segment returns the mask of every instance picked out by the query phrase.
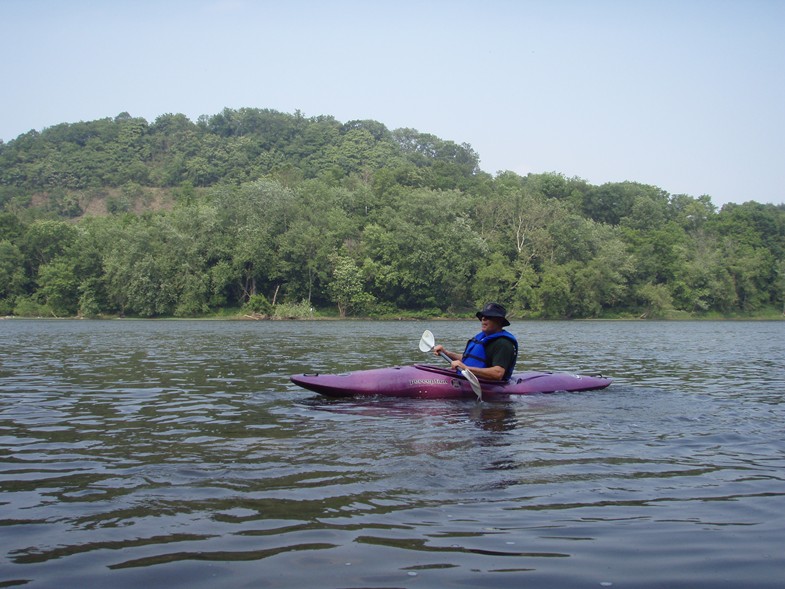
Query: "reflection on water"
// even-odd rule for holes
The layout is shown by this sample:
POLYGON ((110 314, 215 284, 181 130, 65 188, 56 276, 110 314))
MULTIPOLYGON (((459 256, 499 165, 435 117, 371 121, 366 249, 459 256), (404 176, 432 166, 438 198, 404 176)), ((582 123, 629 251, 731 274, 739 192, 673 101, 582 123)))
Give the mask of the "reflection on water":
POLYGON ((417 346, 422 330, 430 327, 439 341, 456 349, 473 329, 474 323, 246 322, 152 322, 0 321, 0 586, 140 586, 365 587, 552 586, 779 587, 783 566, 785 441, 782 434, 785 369, 782 364, 785 323, 525 322, 512 327, 522 341, 523 368, 605 372, 616 382, 605 391, 531 396, 502 403, 385 399, 323 399, 288 382, 290 373, 343 371, 423 361, 417 346))

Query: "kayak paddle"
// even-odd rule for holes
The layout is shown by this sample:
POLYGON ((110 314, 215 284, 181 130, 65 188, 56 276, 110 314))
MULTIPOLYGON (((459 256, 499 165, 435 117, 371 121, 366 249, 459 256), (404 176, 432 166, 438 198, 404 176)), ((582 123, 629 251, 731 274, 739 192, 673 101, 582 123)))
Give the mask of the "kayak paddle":
MULTIPOLYGON (((473 391, 476 395, 479 401, 482 401, 482 391, 481 386, 476 376, 470 370, 459 369, 459 371, 468 381, 473 391)), ((435 346, 435 339, 433 335, 429 330, 425 330, 419 343, 419 349, 423 352, 431 352, 435 346)), ((445 352, 441 351, 439 355, 449 362, 453 362, 445 352)))

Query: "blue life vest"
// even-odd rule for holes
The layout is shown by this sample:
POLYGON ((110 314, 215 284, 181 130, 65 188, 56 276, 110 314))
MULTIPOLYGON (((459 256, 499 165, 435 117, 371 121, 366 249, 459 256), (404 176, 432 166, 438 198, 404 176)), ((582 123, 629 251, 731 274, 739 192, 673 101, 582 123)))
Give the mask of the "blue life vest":
POLYGON ((514 346, 513 362, 507 369, 502 380, 509 380, 514 369, 518 353, 518 342, 514 335, 505 330, 502 331, 487 335, 481 332, 476 335, 468 341, 462 357, 462 361, 466 366, 483 368, 488 367, 485 346, 495 339, 502 338, 510 339, 514 346))

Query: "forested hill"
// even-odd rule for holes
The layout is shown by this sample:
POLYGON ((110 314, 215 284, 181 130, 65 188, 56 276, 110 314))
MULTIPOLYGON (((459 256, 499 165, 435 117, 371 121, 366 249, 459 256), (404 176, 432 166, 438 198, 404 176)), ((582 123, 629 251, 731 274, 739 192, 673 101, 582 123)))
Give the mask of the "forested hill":
POLYGON ((785 207, 748 202, 715 208, 709 196, 671 195, 659 187, 630 182, 595 185, 556 173, 520 176, 509 171, 493 176, 481 170, 479 155, 469 146, 410 129, 390 130, 376 120, 340 122, 329 116, 311 117, 257 109, 228 110, 193 122, 183 115, 163 114, 152 123, 126 115, 32 131, 0 145, 0 314, 194 316, 232 307, 275 316, 302 316, 334 310, 341 315, 384 316, 462 313, 490 299, 504 303, 515 317, 693 316, 711 314, 782 314, 785 298, 785 207))
POLYGON ((161 116, 152 124, 124 113, 113 119, 57 125, 40 132, 31 131, 6 144, 0 153, 0 177, 5 199, 19 193, 12 188, 36 191, 93 190, 134 184, 146 187, 176 187, 186 183, 196 187, 252 181, 272 174, 293 182, 314 178, 339 181, 347 176, 373 174, 376 187, 389 183, 437 188, 469 188, 478 170, 478 155, 467 145, 461 145, 410 129, 388 130, 383 124, 373 121, 353 121, 343 124, 331 117, 305 118, 298 113, 292 115, 269 110, 249 109, 225 110, 221 113, 192 122, 182 114, 161 116))

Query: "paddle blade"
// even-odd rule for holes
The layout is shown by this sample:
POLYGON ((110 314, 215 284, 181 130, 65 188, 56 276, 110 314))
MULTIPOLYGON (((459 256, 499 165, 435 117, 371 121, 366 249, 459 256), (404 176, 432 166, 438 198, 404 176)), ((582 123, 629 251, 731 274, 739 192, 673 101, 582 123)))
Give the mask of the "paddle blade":
POLYGON ((429 330, 425 330, 423 334, 419 343, 419 349, 423 352, 430 352, 435 345, 435 339, 433 335, 429 330))
POLYGON ((475 375, 471 371, 467 370, 461 370, 461 372, 465 378, 469 381, 471 387, 478 399, 478 401, 482 401, 482 390, 479 381, 475 375))

